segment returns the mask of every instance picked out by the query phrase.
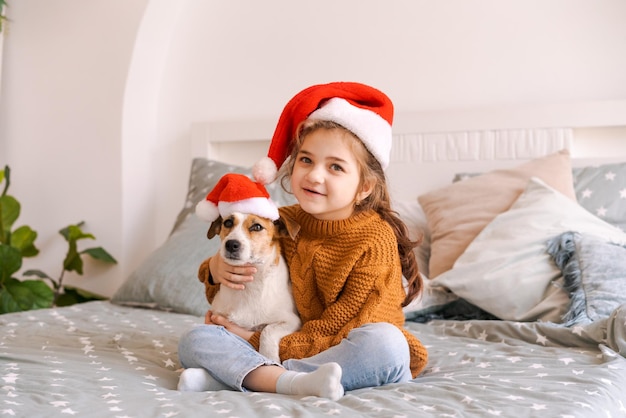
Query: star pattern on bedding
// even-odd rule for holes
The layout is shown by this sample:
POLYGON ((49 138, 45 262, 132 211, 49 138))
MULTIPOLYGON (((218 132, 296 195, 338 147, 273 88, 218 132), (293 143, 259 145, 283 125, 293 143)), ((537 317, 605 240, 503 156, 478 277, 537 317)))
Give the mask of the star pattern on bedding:
MULTIPOLYGON (((527 334, 524 341, 534 341, 535 345, 527 344, 520 347, 511 346, 511 350, 520 349, 520 355, 501 356, 511 364, 511 369, 505 368, 498 361, 498 369, 493 368, 493 363, 484 360, 480 361, 466 358, 459 363, 472 364, 479 370, 491 370, 490 374, 476 373, 476 384, 486 390, 492 385, 484 383, 495 380, 500 384, 509 384, 523 394, 517 395, 506 395, 506 399, 521 407, 544 412, 550 411, 550 404, 534 399, 542 396, 540 387, 536 385, 537 379, 557 380, 562 385, 568 387, 577 387, 583 397, 598 397, 603 392, 594 385, 564 379, 558 380, 562 377, 584 375, 585 370, 574 367, 580 361, 578 357, 588 357, 603 358, 591 351, 572 348, 569 355, 562 355, 562 348, 551 341, 541 329, 541 324, 529 332, 529 325, 524 323, 512 323, 511 327, 527 334), (540 349, 546 349, 545 362, 534 362, 525 366, 528 371, 535 370, 535 373, 528 373, 523 369, 526 356, 523 352, 530 349, 537 354, 540 349), (555 376, 552 356, 564 367, 555 376), (555 350, 549 350, 553 345, 555 350), (550 372, 547 371, 550 363, 550 372)), ((486 329, 482 329, 474 323, 467 323, 460 327, 455 324, 449 325, 444 321, 434 321, 449 335, 465 335, 469 338, 487 343, 497 341, 498 336, 489 334, 486 329)), ((459 372, 446 372, 446 367, 439 364, 428 366, 424 376, 435 381, 442 378, 455 380, 456 376, 468 376, 459 372)), ((559 329, 560 333, 582 336, 585 329, 579 325, 575 327, 559 329)), ((465 396, 462 403, 476 405, 481 403, 481 398, 465 396)), ((625 369, 623 361, 606 365, 608 370, 625 369)), ((599 378, 598 385, 604 387, 613 386, 610 378, 599 378)), ((487 410, 488 415, 500 416, 504 414, 503 410, 493 408, 487 410)), ((579 402, 579 407, 598 411, 591 403, 579 402)), ((608 350, 604 357, 611 354, 619 358, 612 350, 608 350)), ((473 342, 465 345, 469 347, 476 347, 477 343, 473 342)), ((500 341, 504 345, 512 343, 505 339, 500 341)), ((451 357, 454 352, 446 351, 445 355, 451 357)), ((431 346, 431 356, 438 356, 433 351, 431 346)), ((491 390, 498 390, 495 385, 491 390)), ((469 383, 464 379, 464 385, 469 383)), ((440 339, 446 338, 440 335, 440 339)))
POLYGON ((574 186, 578 202, 590 212, 623 230, 626 230, 626 213, 623 209, 624 202, 623 199, 626 199, 626 164, 622 163, 586 167, 573 169, 573 174, 574 186))
POLYGON ((179 370, 176 348, 182 325, 190 326, 201 319, 187 316, 185 322, 164 312, 110 307, 93 316, 81 308, 39 314, 31 320, 10 326, 0 320, 4 332, 0 339, 0 356, 11 360, 0 364, 0 416, 84 416, 95 407, 104 416, 133 418, 146 416, 163 417, 191 416, 200 404, 205 415, 228 418, 245 418, 251 415, 286 418, 308 416, 366 416, 413 417, 511 416, 515 411, 526 410, 545 416, 557 416, 555 398, 567 406, 582 400, 581 408, 601 417, 611 412, 603 407, 606 397, 623 389, 616 386, 617 378, 626 372, 626 360, 608 347, 598 348, 597 344, 581 345, 580 341, 591 341, 588 327, 569 328, 539 323, 520 323, 501 321, 434 321, 428 324, 407 323, 407 328, 420 337, 429 350, 429 363, 422 375, 409 384, 396 384, 350 391, 338 402, 318 398, 230 391, 195 393, 175 391, 179 370), (34 406, 25 395, 32 383, 50 385, 51 389, 41 397, 45 413, 23 413, 34 406), (30 337, 23 327, 41 322, 41 315, 47 315, 63 327, 63 339, 54 338, 59 331, 48 325, 30 337), (15 350, 10 341, 26 337, 37 344, 15 350), (456 399, 446 396, 453 387, 456 399), (84 402, 85 392, 90 394, 89 403, 84 402), (25 381, 26 374, 31 379, 41 379, 35 382, 25 381), (38 358, 35 362, 22 361, 27 358, 38 358))
MULTIPOLYGON (((137 385, 143 387, 145 391, 150 392, 162 412, 162 416, 176 416, 179 412, 175 410, 177 405, 171 399, 172 392, 164 389, 156 383, 166 374, 170 375, 180 368, 175 357, 171 351, 165 349, 167 344, 159 338, 151 338, 151 347, 140 346, 141 351, 149 350, 152 357, 155 357, 154 364, 140 365, 143 355, 136 352, 133 343, 137 340, 134 334, 141 329, 141 320, 121 319, 127 328, 126 332, 117 333, 110 341, 97 340, 97 335, 81 336, 81 327, 54 308, 48 314, 58 323, 63 325, 68 336, 62 348, 45 339, 39 347, 31 348, 42 353, 43 365, 48 364, 47 371, 42 373, 42 378, 47 380, 50 387, 55 389, 47 394, 49 408, 60 415, 77 415, 84 416, 90 412, 81 408, 74 399, 63 392, 74 392, 80 389, 75 387, 76 372, 63 368, 68 364, 55 352, 71 353, 84 358, 83 363, 90 369, 88 373, 96 384, 100 392, 101 407, 108 411, 112 417, 129 418, 136 415, 125 415, 125 384, 119 381, 120 373, 124 373, 126 368, 134 368, 137 372, 137 385), (101 360, 102 355, 109 357, 112 351, 117 352, 119 360, 113 367, 109 362, 106 366, 101 360)), ((20 380, 20 367, 18 362, 11 362, 3 365, 0 371, 0 378, 3 383, 2 390, 7 399, 16 398, 11 402, 5 401, 5 405, 22 406, 18 385, 28 383, 20 380)), ((156 315, 149 315, 148 319, 155 323, 157 329, 170 329, 173 342, 177 339, 177 330, 156 315)), ((9 323, 5 334, 0 344, 0 355, 10 355, 3 350, 7 338, 15 337, 18 331, 16 323, 9 323)), ((91 316, 86 319, 90 327, 104 332, 109 329, 109 325, 103 324, 98 316, 91 316)), ((19 408, 7 408, 0 411, 0 415, 19 416, 19 408)), ((45 323, 29 317, 38 326, 45 323)), ((77 306, 72 310, 80 312, 81 307, 77 306)))

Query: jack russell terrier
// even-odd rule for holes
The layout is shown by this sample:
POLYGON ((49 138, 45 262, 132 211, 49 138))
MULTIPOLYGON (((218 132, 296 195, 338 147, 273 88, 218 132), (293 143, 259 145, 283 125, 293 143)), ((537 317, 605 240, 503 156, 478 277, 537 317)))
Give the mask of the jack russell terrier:
MULTIPOLYGON (((279 237, 288 233, 285 226, 278 216, 278 211, 263 186, 253 182, 243 175, 227 174, 205 200, 196 206, 196 214, 202 219, 212 222, 207 234, 209 240, 219 235, 221 241, 219 255, 228 263, 234 265, 254 265, 257 270, 253 281, 246 283, 244 290, 236 290, 224 286, 220 287, 211 304, 212 311, 223 315, 232 322, 244 328, 256 331, 261 329, 259 353, 279 363, 279 343, 281 338, 300 329, 301 321, 296 309, 293 297, 287 264, 281 252, 279 237), (247 194, 242 198, 242 190, 254 189, 252 199, 247 194), (261 189, 261 197, 256 196, 261 189)), ((204 282, 209 279, 207 259, 200 267, 199 278, 204 282)))

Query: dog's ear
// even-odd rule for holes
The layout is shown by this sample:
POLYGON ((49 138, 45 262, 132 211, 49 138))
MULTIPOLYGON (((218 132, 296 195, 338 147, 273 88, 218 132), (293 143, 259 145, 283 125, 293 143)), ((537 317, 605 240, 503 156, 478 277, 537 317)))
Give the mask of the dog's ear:
POLYGON ((207 235, 208 239, 211 239, 220 233, 221 228, 222 224, 222 218, 220 215, 216 220, 212 222, 207 232, 207 235))
POLYGON ((278 220, 274 221, 274 226, 275 224, 279 236, 290 236, 294 239, 298 232, 300 227, 296 222, 290 222, 287 218, 280 217, 278 220))
POLYGON ((209 267, 210 259, 212 258, 208 257, 210 258, 205 259, 201 264, 198 271, 198 276, 197 276, 200 282, 205 283, 205 284, 209 282, 210 270, 210 265, 209 267))

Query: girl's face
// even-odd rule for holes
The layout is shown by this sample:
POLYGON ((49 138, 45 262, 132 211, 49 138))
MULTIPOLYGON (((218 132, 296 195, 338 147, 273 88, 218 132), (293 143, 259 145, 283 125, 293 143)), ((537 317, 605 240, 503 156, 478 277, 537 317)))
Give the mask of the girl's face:
POLYGON ((306 136, 296 157, 291 175, 291 189, 303 210, 321 220, 341 220, 350 217, 354 210, 355 201, 360 201, 367 197, 371 191, 360 188, 360 170, 355 156, 351 149, 349 141, 353 140, 348 133, 338 129, 317 129, 306 136))

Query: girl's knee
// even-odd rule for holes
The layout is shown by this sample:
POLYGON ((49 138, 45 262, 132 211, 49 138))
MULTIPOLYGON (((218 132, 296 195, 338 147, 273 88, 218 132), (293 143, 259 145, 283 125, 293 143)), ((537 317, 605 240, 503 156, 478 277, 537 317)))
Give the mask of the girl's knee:
POLYGON ((197 340, 201 338, 201 336, 204 332, 200 326, 195 326, 187 330, 182 333, 179 339, 179 348, 195 344, 197 340))
POLYGON ((377 353, 385 358, 399 358, 404 361, 410 357, 408 343, 402 331, 396 326, 389 323, 381 322, 379 323, 372 323, 366 324, 356 329, 352 330, 348 338, 364 349, 364 351, 377 353))
POLYGON ((223 327, 212 325, 196 325, 186 331, 181 335, 180 340, 195 344, 200 344, 208 340, 214 339, 219 337, 219 334, 223 332, 223 327))
POLYGON ((214 326, 199 325, 191 328, 182 333, 179 339, 178 350, 179 359, 183 367, 191 367, 190 364, 194 362, 195 355, 199 347, 205 347, 209 341, 214 340, 217 338, 215 334, 218 327, 214 326))
POLYGON ((366 385, 371 386, 408 381, 411 377, 410 364, 410 352, 408 343, 401 329, 394 325, 387 323, 371 323, 358 328, 351 333, 348 338, 352 343, 358 347, 358 352, 365 356, 362 360, 365 364, 371 363, 371 359, 376 359, 375 374, 375 381, 369 380, 371 376, 366 377, 364 381, 366 385))
POLYGON ((366 324, 357 329, 362 330, 356 337, 360 348, 367 352, 376 353, 379 358, 401 363, 409 362, 411 357, 409 349, 409 344, 401 330, 395 325, 385 322, 378 322, 376 323, 366 324))

